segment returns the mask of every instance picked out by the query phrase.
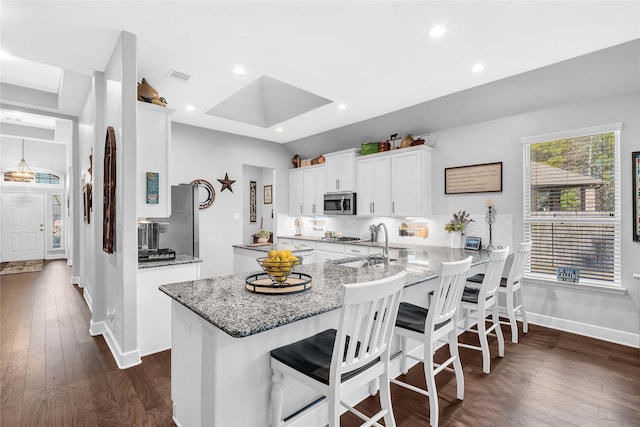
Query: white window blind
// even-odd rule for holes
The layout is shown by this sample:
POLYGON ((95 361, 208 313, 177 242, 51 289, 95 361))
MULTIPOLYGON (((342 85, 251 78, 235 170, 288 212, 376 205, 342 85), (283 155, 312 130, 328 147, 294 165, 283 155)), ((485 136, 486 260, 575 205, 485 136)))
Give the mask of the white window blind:
POLYGON ((577 269, 579 273, 579 283, 590 283, 599 285, 620 286, 620 184, 619 149, 620 125, 616 124, 535 137, 523 138, 524 156, 524 211, 525 239, 533 241, 533 247, 527 270, 527 276, 555 280, 558 269, 577 269))

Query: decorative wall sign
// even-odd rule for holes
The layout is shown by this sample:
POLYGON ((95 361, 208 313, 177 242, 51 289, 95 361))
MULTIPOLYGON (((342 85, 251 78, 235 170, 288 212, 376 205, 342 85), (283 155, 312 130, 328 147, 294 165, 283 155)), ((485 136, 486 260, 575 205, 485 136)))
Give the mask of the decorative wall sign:
POLYGON ((146 172, 146 204, 159 204, 159 173, 153 172, 146 172))
POLYGON ((229 189, 232 193, 233 191, 233 190, 231 186, 237 180, 230 180, 228 177, 228 173, 225 173, 225 178, 223 179, 217 179, 222 185, 221 192, 225 190, 225 189, 229 189))
POLYGON ((580 279, 580 269, 576 268, 564 267, 557 267, 557 273, 556 273, 558 282, 559 281, 573 283, 579 283, 580 279))
POLYGON ((103 202, 103 250, 107 253, 114 253, 115 237, 116 181, 116 143, 115 130, 110 125, 107 129, 105 145, 104 165, 103 202))
POLYGON ((84 221, 86 224, 90 224, 90 216, 92 208, 92 185, 89 181, 89 183, 85 184, 83 188, 83 201, 84 221))
POLYGON ((264 204, 272 204, 272 185, 265 185, 263 189, 264 204))
POLYGON ((640 242, 640 150, 632 153, 633 170, 632 174, 633 178, 633 210, 634 212, 632 217, 634 222, 633 231, 633 237, 635 242, 640 242))
POLYGON ((249 219, 250 223, 255 223, 257 220, 256 195, 257 184, 256 181, 250 181, 249 192, 249 219))
POLYGON ((481 164, 449 168, 445 168, 445 194, 477 193, 486 192, 502 192, 502 162, 496 162, 494 163, 481 164))
POLYGON ((199 198, 198 196, 199 206, 199 210, 205 209, 211 206, 215 199, 215 191, 213 187, 207 180, 201 179, 197 179, 190 182, 192 183, 190 184, 198 186, 199 198))

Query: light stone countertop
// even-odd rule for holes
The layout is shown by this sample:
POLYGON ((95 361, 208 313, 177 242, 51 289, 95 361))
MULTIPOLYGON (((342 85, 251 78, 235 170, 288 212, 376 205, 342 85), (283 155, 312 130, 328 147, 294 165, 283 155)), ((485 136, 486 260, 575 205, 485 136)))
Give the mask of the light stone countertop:
POLYGON ((183 255, 176 255, 176 258, 172 260, 162 260, 142 262, 138 262, 138 269, 145 269, 149 268, 169 266, 185 264, 194 263, 200 263, 204 261, 200 258, 182 254, 183 255))
POLYGON ((473 256, 472 266, 488 262, 489 252, 426 246, 418 250, 408 249, 398 250, 398 260, 387 266, 359 268, 345 267, 334 261, 298 266, 294 270, 312 276, 312 287, 307 291, 290 295, 266 295, 251 293, 244 288, 247 273, 162 285, 160 290, 204 319, 233 337, 245 337, 339 308, 342 300, 342 285, 386 278, 404 270, 408 272, 406 287, 438 277, 441 262, 462 260, 468 256, 473 256))

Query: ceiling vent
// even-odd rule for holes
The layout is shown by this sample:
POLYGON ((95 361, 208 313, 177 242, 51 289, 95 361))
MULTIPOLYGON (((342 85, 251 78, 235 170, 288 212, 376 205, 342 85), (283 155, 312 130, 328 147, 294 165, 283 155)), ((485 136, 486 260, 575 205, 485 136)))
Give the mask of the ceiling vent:
POLYGON ((177 71, 172 69, 168 74, 167 77, 181 82, 186 82, 190 79, 191 75, 177 71))

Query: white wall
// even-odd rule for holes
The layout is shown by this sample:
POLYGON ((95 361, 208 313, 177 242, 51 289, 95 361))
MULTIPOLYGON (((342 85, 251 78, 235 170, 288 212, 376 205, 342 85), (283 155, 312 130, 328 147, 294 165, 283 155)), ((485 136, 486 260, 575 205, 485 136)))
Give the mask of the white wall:
MULTIPOLYGON (((204 278, 232 273, 233 259, 232 245, 246 243, 243 233, 243 219, 249 212, 244 212, 245 206, 244 198, 249 185, 248 179, 243 178, 243 165, 275 169, 276 179, 273 184, 275 199, 272 207, 285 213, 288 199, 288 170, 292 154, 280 144, 190 126, 172 122, 172 184, 187 183, 195 179, 205 179, 212 184, 216 192, 215 202, 208 208, 199 211, 200 243, 200 256, 203 260, 200 276, 204 278), (221 185, 216 179, 224 179, 225 173, 236 182, 232 185, 233 193, 228 190, 221 192, 221 185), (234 214, 238 214, 238 219, 234 219, 234 214)), ((257 193, 258 201, 262 203, 262 186, 258 185, 257 193)), ((259 174, 257 180, 261 180, 259 174)))

